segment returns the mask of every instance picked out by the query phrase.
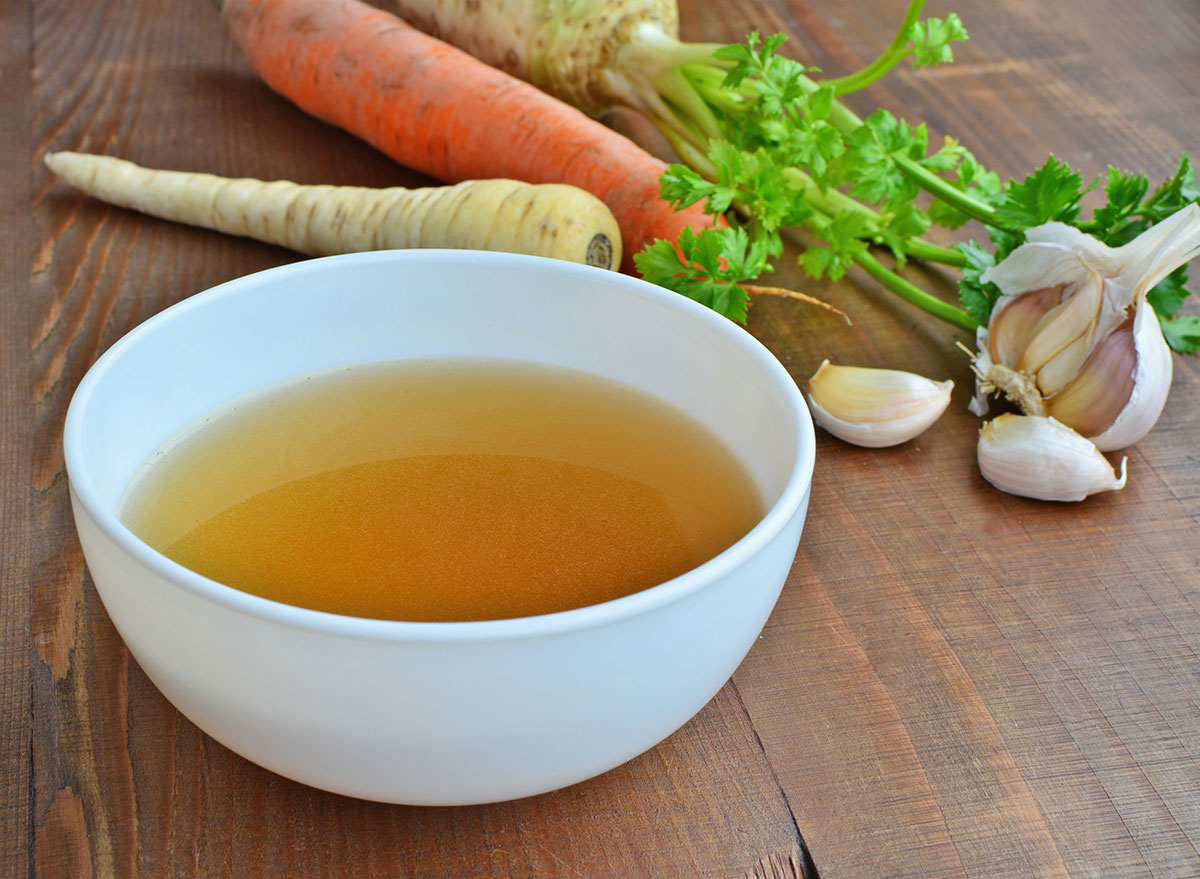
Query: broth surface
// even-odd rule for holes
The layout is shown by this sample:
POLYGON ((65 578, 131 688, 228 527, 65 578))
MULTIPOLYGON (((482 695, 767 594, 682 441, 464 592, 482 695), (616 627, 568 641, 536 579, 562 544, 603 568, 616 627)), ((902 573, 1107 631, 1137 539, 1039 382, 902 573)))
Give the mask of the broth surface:
POLYGON ((745 468, 707 428, 647 393, 584 373, 507 361, 451 360, 370 364, 304 379, 263 392, 214 414, 158 452, 129 486, 122 518, 139 537, 174 560, 212 579, 280 602, 347 615, 416 621, 461 621, 517 617, 567 610, 627 595, 677 576, 720 553, 749 532, 764 510, 745 468))

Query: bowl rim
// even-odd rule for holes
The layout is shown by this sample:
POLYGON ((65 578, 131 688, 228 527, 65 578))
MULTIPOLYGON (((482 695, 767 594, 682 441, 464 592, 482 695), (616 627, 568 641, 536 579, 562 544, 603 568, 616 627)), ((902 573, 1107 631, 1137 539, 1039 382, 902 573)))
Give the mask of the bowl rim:
POLYGON ((794 379, 764 345, 743 328, 699 303, 643 280, 608 270, 549 258, 497 252, 425 249, 376 251, 311 258, 250 273, 194 293, 155 314, 128 331, 97 358, 72 393, 63 428, 64 459, 72 505, 80 508, 109 540, 140 565, 176 587, 243 614, 285 626, 360 639, 420 642, 480 642, 555 634, 604 625, 652 611, 704 588, 758 553, 783 530, 803 504, 810 489, 815 460, 815 430, 803 396, 794 379), (291 605, 245 592, 194 572, 150 547, 134 534, 101 499, 84 465, 82 427, 91 394, 128 348, 166 322, 182 319, 214 298, 235 295, 241 290, 328 268, 331 262, 353 266, 392 261, 449 261, 507 266, 541 272, 549 271, 611 283, 709 325, 741 347, 786 401, 797 440, 797 453, 782 493, 747 534, 715 557, 678 576, 617 599, 548 614, 494 620, 422 622, 349 616, 291 605))

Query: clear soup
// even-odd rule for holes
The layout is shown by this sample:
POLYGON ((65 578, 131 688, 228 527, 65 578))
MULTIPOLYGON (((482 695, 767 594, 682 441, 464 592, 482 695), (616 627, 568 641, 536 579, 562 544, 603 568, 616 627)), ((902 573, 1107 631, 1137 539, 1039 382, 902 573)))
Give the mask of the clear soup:
POLYGON ((562 611, 618 598, 675 577, 720 553, 746 534, 762 516, 763 504, 744 466, 705 426, 645 392, 581 372, 504 360, 395 361, 356 367, 283 384, 213 414, 154 455, 128 488, 121 518, 146 543, 194 571, 236 588, 288 604, 345 615, 409 621, 467 621, 518 617, 562 611))

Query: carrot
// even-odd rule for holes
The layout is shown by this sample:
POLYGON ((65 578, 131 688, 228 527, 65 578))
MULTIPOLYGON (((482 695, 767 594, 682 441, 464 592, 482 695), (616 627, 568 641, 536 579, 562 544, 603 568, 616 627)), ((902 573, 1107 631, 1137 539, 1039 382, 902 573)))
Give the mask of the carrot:
POLYGON ((552 257, 614 269, 621 261, 620 232, 611 212, 599 199, 573 186, 561 184, 537 185, 502 179, 465 181, 454 186, 407 189, 295 184, 291 182, 224 178, 208 174, 148 169, 118 158, 69 152, 47 153, 44 163, 67 182, 104 201, 166 219, 269 242, 312 256, 377 249, 441 247, 506 251, 552 257))
POLYGON ((605 202, 618 220, 625 246, 624 270, 632 270, 632 254, 657 239, 675 240, 686 225, 699 229, 714 223, 697 205, 678 213, 658 197, 659 179, 667 165, 626 138, 541 91, 407 25, 397 17, 356 0, 222 0, 222 16, 231 37, 266 83, 310 114, 348 130, 405 165, 445 182, 501 177, 536 183, 567 183, 587 190, 605 202))

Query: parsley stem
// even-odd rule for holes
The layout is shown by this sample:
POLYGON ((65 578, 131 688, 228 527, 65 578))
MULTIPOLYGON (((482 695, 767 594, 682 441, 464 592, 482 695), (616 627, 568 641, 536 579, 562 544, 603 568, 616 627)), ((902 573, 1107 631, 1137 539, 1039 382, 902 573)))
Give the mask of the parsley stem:
MULTIPOLYGON (((838 190, 827 190, 823 192, 808 175, 796 168, 788 168, 787 175, 794 185, 805 190, 805 202, 830 217, 842 212, 852 212, 864 215, 874 227, 878 228, 885 222, 880 213, 838 190)), ((962 252, 934 244, 923 239, 914 237, 906 241, 905 249, 909 256, 958 268, 966 266, 966 260, 962 252)))
POLYGON ((966 257, 960 251, 950 248, 939 246, 920 238, 912 238, 906 244, 907 254, 915 258, 956 268, 961 268, 967 265, 966 257))
MULTIPOLYGON (((898 168, 931 195, 955 207, 968 216, 986 224, 993 224, 995 212, 993 207, 961 190, 945 179, 930 171, 908 156, 901 153, 893 153, 892 157, 898 168)), ((844 134, 849 135, 863 125, 862 120, 840 101, 834 101, 829 121, 844 134)), ((798 81, 808 94, 815 92, 822 84, 827 85, 832 81, 818 83, 803 75, 798 81)))
POLYGON ((664 136, 683 161, 687 165, 706 179, 711 181, 716 179, 716 167, 701 150, 694 145, 690 140, 678 131, 665 128, 660 128, 664 136))
POLYGON ((656 81, 658 94, 676 109, 676 118, 680 117, 690 123, 690 127, 699 137, 703 143, 723 136, 721 125, 704 97, 680 68, 673 68, 663 73, 656 81))
POLYGON ((955 207, 970 217, 986 224, 995 224, 995 209, 956 187, 944 178, 930 171, 911 158, 900 154, 893 154, 893 158, 899 168, 925 190, 935 197, 955 207))
POLYGON ((906 56, 912 27, 918 20, 925 0, 911 0, 904 18, 890 46, 867 66, 852 74, 831 79, 823 80, 821 84, 833 87, 835 95, 843 95, 865 88, 882 77, 906 56))
POLYGON ((980 325, 973 317, 964 310, 943 301, 922 290, 896 273, 888 269, 869 253, 864 252, 856 255, 853 260, 883 286, 902 299, 951 324, 969 332, 974 332, 980 325))
POLYGON ((749 96, 736 89, 726 87, 724 83, 726 72, 718 66, 718 59, 713 59, 710 64, 690 64, 680 69, 711 107, 726 114, 744 112, 749 96))

